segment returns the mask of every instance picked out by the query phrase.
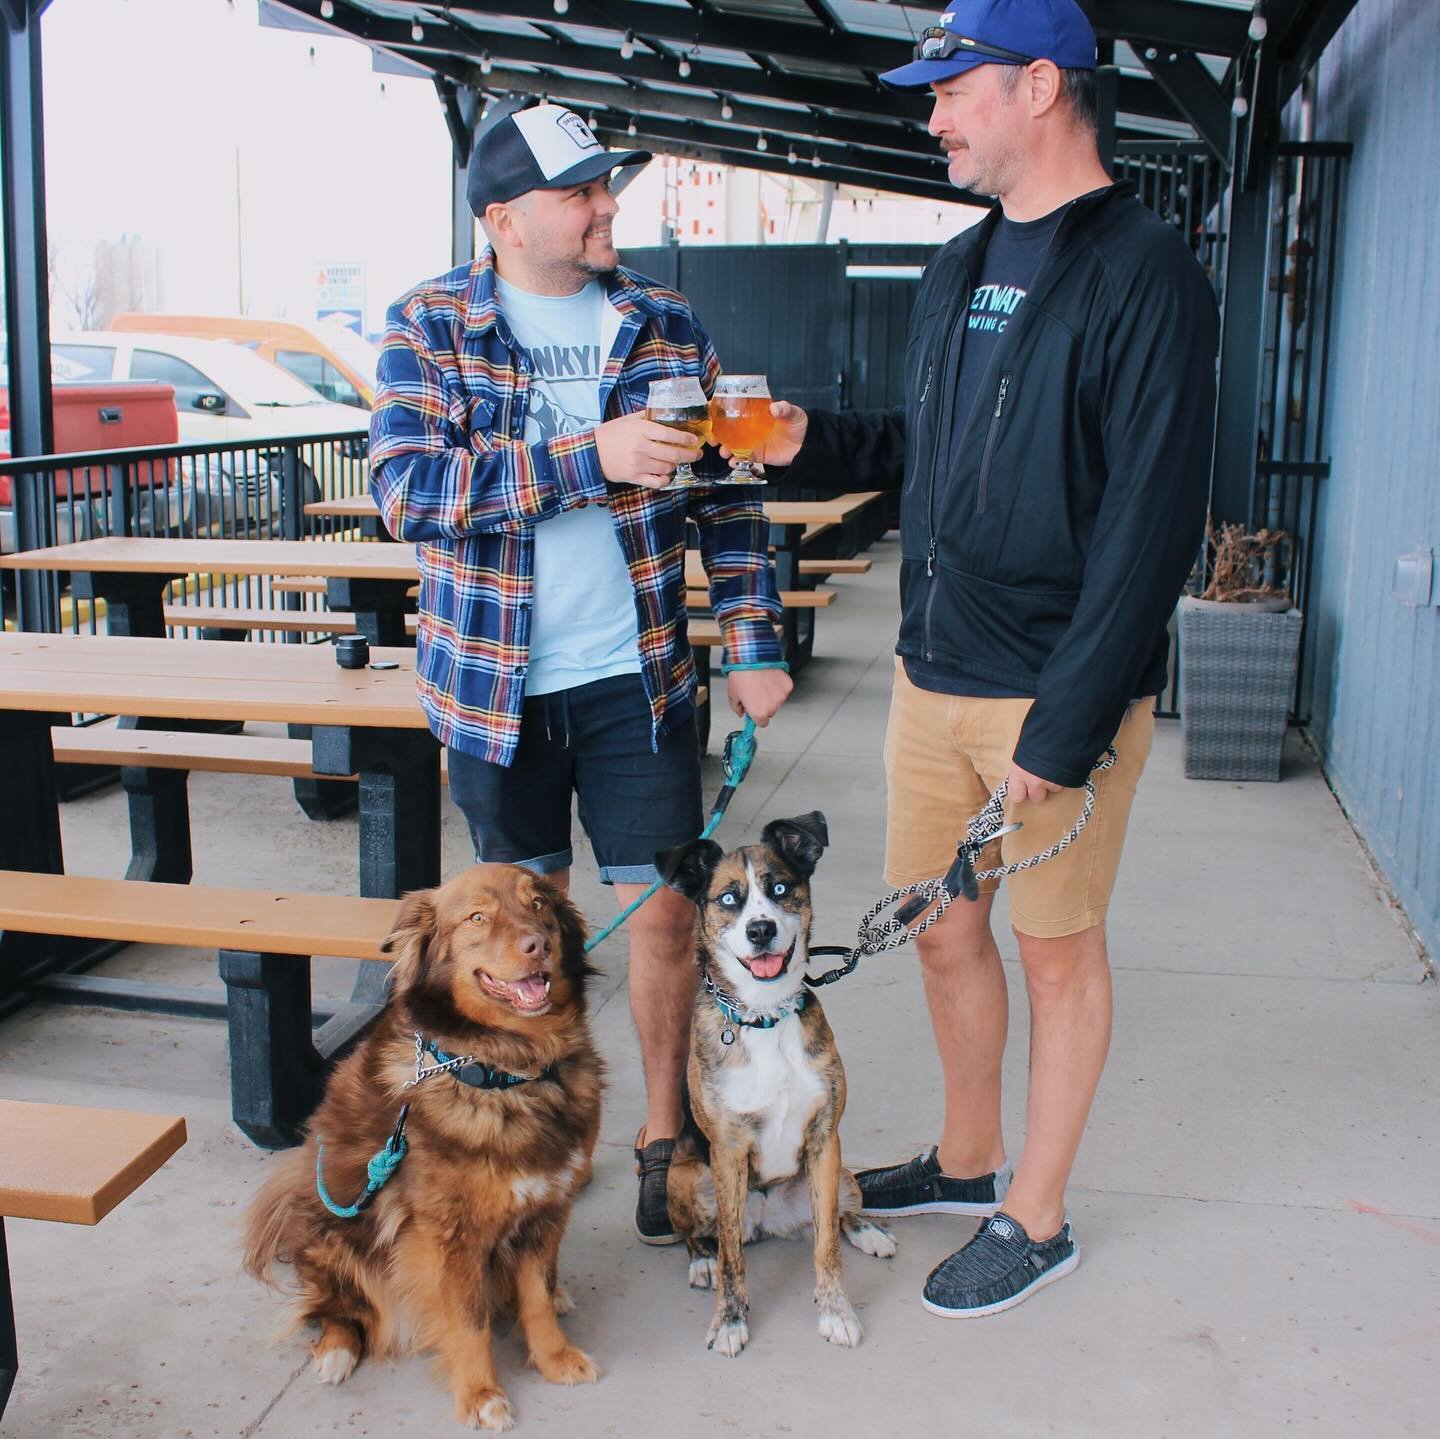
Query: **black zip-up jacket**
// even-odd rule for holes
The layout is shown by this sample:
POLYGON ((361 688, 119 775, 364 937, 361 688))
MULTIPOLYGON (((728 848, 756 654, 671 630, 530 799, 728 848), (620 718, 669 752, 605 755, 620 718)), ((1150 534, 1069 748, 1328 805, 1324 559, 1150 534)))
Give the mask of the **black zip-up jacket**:
POLYGON ((968 421, 951 425, 964 322, 983 252, 1000 210, 947 244, 927 268, 911 319, 907 344, 905 406, 891 411, 811 412, 805 443, 785 478, 791 483, 835 487, 837 474, 852 488, 901 488, 901 622, 897 652, 943 670, 1035 694, 1014 758, 1025 770, 1065 787, 1080 785, 1117 730, 1129 701, 1164 689, 1168 648, 1166 623, 1198 551, 1206 511, 1214 419, 1218 314, 1211 286, 1179 234, 1137 201, 1128 181, 1079 198, 1066 209, 1033 284, 996 348, 991 368, 968 421))

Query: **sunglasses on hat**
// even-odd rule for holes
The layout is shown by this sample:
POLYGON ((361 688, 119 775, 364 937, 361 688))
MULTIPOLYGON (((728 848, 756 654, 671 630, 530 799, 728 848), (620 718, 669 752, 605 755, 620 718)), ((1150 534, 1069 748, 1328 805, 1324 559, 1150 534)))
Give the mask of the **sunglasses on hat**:
POLYGON ((1021 65, 1034 64, 1035 57, 958 35, 942 27, 936 26, 923 31, 914 49, 914 60, 934 61, 947 59, 958 54, 976 55, 1021 65))

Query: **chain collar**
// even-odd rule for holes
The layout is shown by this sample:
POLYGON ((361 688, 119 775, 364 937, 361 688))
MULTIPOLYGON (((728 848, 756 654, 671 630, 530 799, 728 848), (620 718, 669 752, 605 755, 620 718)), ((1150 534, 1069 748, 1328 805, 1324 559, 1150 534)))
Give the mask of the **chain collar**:
POLYGON ((421 1030, 414 1034, 416 1046, 415 1074, 402 1088, 409 1089, 434 1076, 447 1073, 468 1086, 483 1089, 503 1089, 550 1078, 554 1069, 553 1063, 534 1076, 510 1073, 470 1056, 450 1056, 439 1048, 433 1040, 426 1040, 421 1030), (438 1062, 427 1066, 424 1059, 427 1052, 438 1062))
POLYGON ((727 1021, 721 1035, 721 1042, 728 1046, 735 1042, 734 1025, 764 1029, 774 1028, 785 1019, 802 1011, 809 998, 803 988, 781 1004, 769 1010, 756 1010, 742 1005, 719 987, 707 973, 702 975, 702 983, 705 990, 727 1021))

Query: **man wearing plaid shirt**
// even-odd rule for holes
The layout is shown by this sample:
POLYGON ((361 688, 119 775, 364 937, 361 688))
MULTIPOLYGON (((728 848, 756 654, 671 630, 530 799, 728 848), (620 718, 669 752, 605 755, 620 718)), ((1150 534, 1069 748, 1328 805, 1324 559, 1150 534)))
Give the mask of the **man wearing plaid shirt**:
MULTIPOLYGON (((491 244, 476 262, 418 286, 389 308, 371 431, 372 489, 391 534, 416 543, 421 582, 417 652, 418 696, 448 754, 451 794, 466 816, 479 860, 520 863, 568 886, 572 792, 605 882, 625 906, 655 878, 654 852, 692 839, 703 827, 693 661, 686 634, 684 567, 687 517, 695 522, 724 643, 729 702, 763 726, 790 693, 773 625, 781 612, 768 555, 768 526, 757 498, 722 481, 697 490, 668 488, 675 466, 701 457, 695 437, 645 419, 650 380, 694 375, 708 394, 720 370, 713 346, 682 296, 621 268, 612 238, 611 171, 650 160, 647 152, 606 152, 574 112, 543 104, 502 117, 478 138, 471 156, 467 193, 491 244)), ((674 1243, 665 1206, 666 1175, 679 1127, 694 974, 693 904, 664 887, 629 920, 629 989, 646 1079, 647 1115, 635 1146, 641 1181, 635 1228, 646 1243, 674 1243)))

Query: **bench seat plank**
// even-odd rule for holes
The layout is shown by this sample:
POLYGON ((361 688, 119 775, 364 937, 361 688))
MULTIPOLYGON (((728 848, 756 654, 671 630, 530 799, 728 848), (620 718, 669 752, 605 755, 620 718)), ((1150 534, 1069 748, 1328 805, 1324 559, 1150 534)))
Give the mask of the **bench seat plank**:
POLYGON ((381 944, 392 927, 401 901, 315 894, 299 894, 0 870, 0 929, 83 938, 304 956, 319 955, 382 960, 381 944))
POLYGON ((0 1102, 0 1216, 93 1225, 149 1178, 187 1141, 185 1120, 180 1117, 19 1101, 0 1102))

